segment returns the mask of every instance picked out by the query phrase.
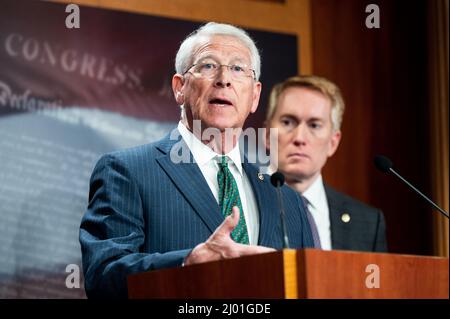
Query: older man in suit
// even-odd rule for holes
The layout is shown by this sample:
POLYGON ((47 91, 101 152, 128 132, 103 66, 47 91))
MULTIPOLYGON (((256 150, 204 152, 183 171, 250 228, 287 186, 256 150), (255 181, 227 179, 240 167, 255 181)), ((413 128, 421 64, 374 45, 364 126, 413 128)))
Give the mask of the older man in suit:
MULTIPOLYGON (((272 199, 277 195, 267 177, 262 174, 239 153, 238 138, 247 116, 257 110, 262 85, 258 80, 260 72, 260 58, 257 48, 245 31, 230 25, 209 23, 199 29, 184 40, 176 56, 176 73, 171 80, 176 103, 181 106, 182 116, 177 128, 159 142, 105 155, 100 159, 92 173, 88 209, 81 222, 80 233, 86 293, 88 297, 127 297, 126 277, 130 274, 169 267, 173 267, 272 251, 283 247, 282 234, 277 205, 272 199), (180 151, 187 150, 187 156, 180 156, 180 151)), ((308 221, 299 196, 287 187, 283 187, 287 229, 292 247, 313 247, 313 240, 308 221)))
MULTIPOLYGON (((315 76, 296 76, 274 86, 270 94, 266 120, 267 128, 278 128, 278 170, 285 175, 287 184, 301 194, 306 208, 316 246, 326 250, 333 249, 383 252, 387 250, 384 218, 382 212, 378 210, 335 190, 323 182, 321 171, 328 158, 334 154, 338 147, 341 137, 340 128, 344 111, 344 102, 338 87, 327 79, 315 76)), ((270 139, 267 137, 267 146, 270 146, 270 139)))

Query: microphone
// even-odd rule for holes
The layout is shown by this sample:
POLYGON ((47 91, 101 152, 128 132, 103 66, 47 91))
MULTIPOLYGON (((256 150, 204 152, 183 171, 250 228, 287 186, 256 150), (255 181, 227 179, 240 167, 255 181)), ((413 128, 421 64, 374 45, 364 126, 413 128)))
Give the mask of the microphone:
POLYGON ((446 217, 449 218, 449 214, 437 205, 431 200, 411 184, 393 169, 393 165, 392 161, 388 158, 384 156, 380 155, 376 155, 374 158, 374 163, 377 168, 378 169, 383 172, 391 172, 399 178, 416 192, 429 202, 430 204, 442 214, 446 217))
POLYGON ((277 189, 277 193, 278 205, 280 209, 280 218, 282 227, 283 237, 283 248, 285 249, 289 249, 289 242, 288 238, 286 225, 285 220, 285 214, 283 201, 280 187, 284 184, 285 180, 284 175, 280 172, 275 172, 275 173, 271 175, 270 180, 272 185, 277 189))

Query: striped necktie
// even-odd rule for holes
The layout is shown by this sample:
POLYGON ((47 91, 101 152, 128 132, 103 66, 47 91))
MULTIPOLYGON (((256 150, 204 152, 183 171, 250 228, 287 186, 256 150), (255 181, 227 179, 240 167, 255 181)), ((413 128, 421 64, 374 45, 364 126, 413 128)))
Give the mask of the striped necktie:
POLYGON ((308 200, 303 196, 301 196, 302 201, 305 211, 307 215, 308 221, 309 222, 313 238, 314 246, 314 248, 321 249, 320 237, 319 236, 317 226, 311 213, 309 209, 308 208, 308 200))
POLYGON ((232 213, 232 208, 235 206, 239 207, 240 215, 239 223, 233 231, 231 235, 235 242, 245 244, 249 244, 249 241, 246 223, 239 194, 239 191, 235 180, 231 172, 228 167, 227 157, 223 156, 219 158, 218 166, 219 164, 219 170, 217 174, 217 180, 219 188, 219 205, 223 216, 226 217, 232 213))

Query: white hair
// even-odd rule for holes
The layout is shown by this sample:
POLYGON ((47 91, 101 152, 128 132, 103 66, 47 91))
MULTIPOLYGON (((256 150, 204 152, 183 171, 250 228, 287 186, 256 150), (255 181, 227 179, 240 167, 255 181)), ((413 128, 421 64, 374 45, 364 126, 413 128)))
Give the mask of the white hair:
POLYGON ((259 80, 261 69, 261 62, 258 50, 254 42, 250 37, 247 32, 240 28, 227 24, 222 24, 213 22, 209 22, 193 32, 182 42, 176 56, 175 65, 176 72, 179 74, 183 74, 190 67, 193 62, 193 53, 199 43, 200 37, 219 35, 231 36, 236 38, 249 49, 251 56, 251 65, 255 73, 256 80, 259 80))

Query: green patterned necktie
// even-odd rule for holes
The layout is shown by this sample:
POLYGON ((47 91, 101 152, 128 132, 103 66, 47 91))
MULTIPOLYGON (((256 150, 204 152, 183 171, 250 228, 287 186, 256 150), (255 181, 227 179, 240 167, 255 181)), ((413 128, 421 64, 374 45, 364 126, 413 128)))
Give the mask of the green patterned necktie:
POLYGON ((219 187, 219 206, 224 217, 226 217, 232 213, 232 208, 235 206, 239 207, 240 213, 240 218, 238 224, 232 233, 232 237, 235 242, 245 244, 249 244, 247 228, 237 185, 233 176, 228 167, 227 158, 223 155, 218 163, 219 167, 219 170, 217 174, 217 179, 219 187))

